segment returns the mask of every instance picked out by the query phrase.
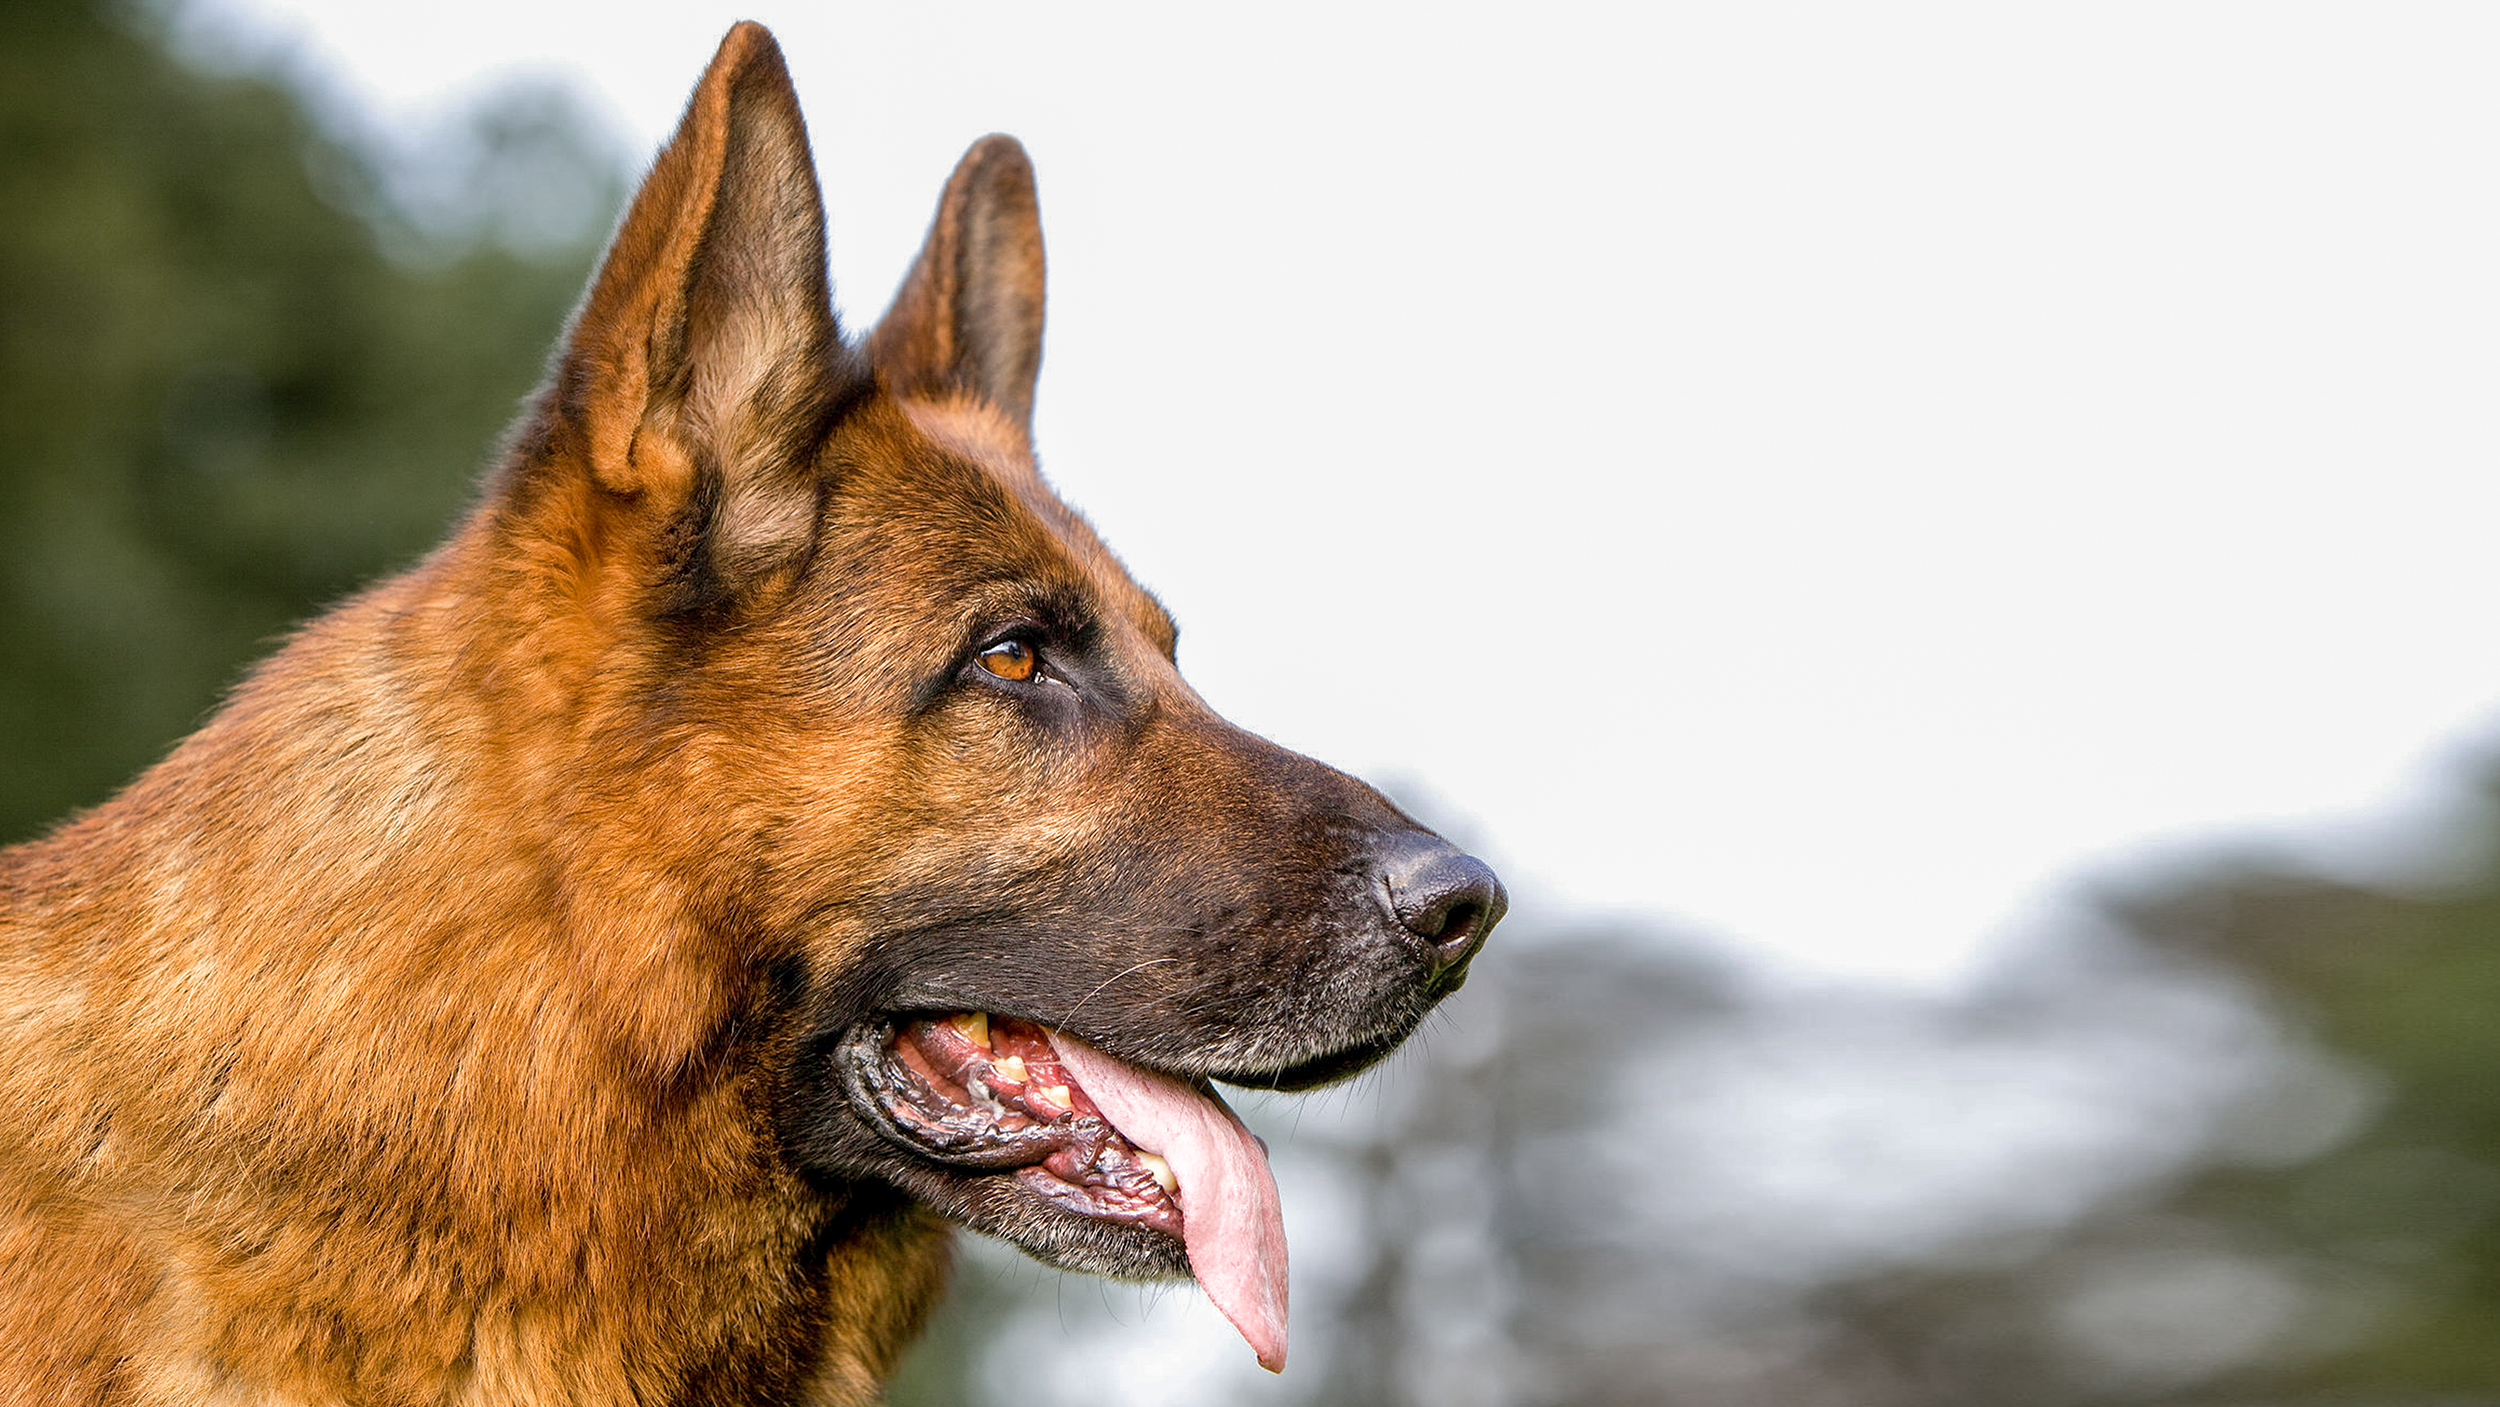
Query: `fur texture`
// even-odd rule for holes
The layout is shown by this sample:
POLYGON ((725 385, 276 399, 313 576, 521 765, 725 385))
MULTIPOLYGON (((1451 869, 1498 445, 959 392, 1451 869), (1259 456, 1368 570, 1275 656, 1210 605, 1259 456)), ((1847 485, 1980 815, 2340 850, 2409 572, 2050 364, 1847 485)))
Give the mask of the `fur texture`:
POLYGON ((1042 254, 1029 168, 1012 140, 991 137, 967 155, 893 312, 858 351, 837 330, 826 285, 823 216, 795 97, 771 37, 749 24, 731 31, 631 207, 543 389, 474 512, 426 562, 309 624, 200 731, 111 802, 0 862, 0 1395, 36 1404, 866 1403, 941 1291, 953 1217, 1065 1264, 1139 1275, 1180 1270, 1171 1239, 1019 1202, 1008 1178, 940 1165, 895 1142, 845 1094, 837 1058, 910 1011, 993 1010, 1051 1024, 1170 1074, 1298 1086, 1383 1053, 1455 984, 1497 901, 1464 933, 1402 917, 1382 858, 1423 833, 1366 787, 1223 725, 1173 671, 1171 621, 1033 471, 1027 423, 1040 350, 1042 254), (977 652, 1010 636, 1040 652, 1029 682, 982 674, 977 652))

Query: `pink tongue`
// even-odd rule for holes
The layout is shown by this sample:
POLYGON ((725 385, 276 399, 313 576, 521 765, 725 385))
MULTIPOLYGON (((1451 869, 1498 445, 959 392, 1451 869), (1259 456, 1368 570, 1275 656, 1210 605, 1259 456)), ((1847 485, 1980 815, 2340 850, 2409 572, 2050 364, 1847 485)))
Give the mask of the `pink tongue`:
POLYGON ((1048 1036, 1061 1061, 1112 1124, 1132 1145, 1165 1158, 1177 1179, 1184 1242, 1193 1273, 1212 1302, 1248 1341, 1263 1368, 1281 1372, 1287 1348, 1287 1255, 1279 1198, 1263 1149, 1227 1106, 1175 1080, 1130 1065, 1054 1030, 1048 1036))

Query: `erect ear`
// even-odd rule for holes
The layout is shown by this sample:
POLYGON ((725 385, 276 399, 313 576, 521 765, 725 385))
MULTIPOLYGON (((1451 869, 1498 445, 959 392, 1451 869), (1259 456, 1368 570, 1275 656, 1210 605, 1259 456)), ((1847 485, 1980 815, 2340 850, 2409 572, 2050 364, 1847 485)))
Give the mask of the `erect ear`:
POLYGON ((871 361, 888 388, 901 395, 977 394, 997 405, 1021 425, 1029 425, 1040 360, 1044 313, 1044 256, 1031 163, 1013 137, 992 134, 970 148, 950 178, 919 256, 868 343, 871 361))
POLYGON ((812 457, 834 414, 871 382, 865 368, 842 343, 830 304, 822 202, 797 101, 777 44, 762 26, 743 22, 730 30, 697 86, 678 129, 644 180, 578 313, 557 376, 559 404, 579 434, 597 486, 665 514, 681 605, 733 593, 795 559, 811 542, 819 502, 812 457))

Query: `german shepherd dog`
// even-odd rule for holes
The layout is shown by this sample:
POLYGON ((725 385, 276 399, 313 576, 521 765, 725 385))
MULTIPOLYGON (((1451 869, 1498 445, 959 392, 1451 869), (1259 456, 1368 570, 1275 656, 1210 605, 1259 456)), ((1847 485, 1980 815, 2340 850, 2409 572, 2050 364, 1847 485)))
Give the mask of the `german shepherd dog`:
POLYGON ((112 801, 0 859, 0 1398, 42 1404, 868 1403, 942 1288, 952 1222, 1000 1236, 1054 1265, 1127 1277, 1196 1276, 1271 1368, 1286 1353, 1282 1229, 1263 1154, 1209 1084, 1305 1089, 1378 1061, 1458 982, 1506 902, 1494 876, 1359 783, 1221 722, 1175 672, 1173 622, 1036 474, 1027 435, 1043 325, 1043 255, 1027 158, 1005 137, 970 149, 889 314, 856 346, 835 326, 819 193, 794 92, 765 30, 731 30, 623 220, 550 372, 470 514, 428 559, 307 625, 200 730, 112 801))

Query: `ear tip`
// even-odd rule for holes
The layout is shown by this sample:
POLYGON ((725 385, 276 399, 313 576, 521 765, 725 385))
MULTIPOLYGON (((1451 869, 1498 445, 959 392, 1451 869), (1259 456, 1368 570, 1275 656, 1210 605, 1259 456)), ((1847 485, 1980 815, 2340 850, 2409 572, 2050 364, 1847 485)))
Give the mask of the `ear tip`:
POLYGON ((780 57, 780 47, 768 27, 757 21, 741 20, 732 25, 725 34, 717 51, 714 64, 747 61, 762 55, 780 57))
POLYGON ((787 64, 778 42, 767 27, 756 21, 740 20, 726 32, 713 59, 706 69, 704 87, 720 84, 742 87, 749 76, 761 73, 779 76, 779 87, 789 88, 787 64))
POLYGON ((993 197, 1021 194, 1023 204, 1031 204, 1036 183, 1032 163, 1022 143, 1011 134, 991 133, 974 142, 957 165, 960 177, 993 197))

